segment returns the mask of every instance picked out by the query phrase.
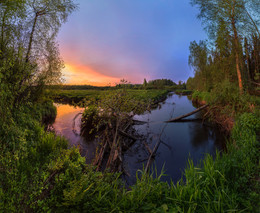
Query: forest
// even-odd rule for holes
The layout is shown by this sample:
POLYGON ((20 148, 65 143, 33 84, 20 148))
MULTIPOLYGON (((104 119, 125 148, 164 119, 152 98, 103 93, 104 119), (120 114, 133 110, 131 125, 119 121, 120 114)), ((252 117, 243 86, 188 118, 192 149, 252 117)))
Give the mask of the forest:
POLYGON ((208 40, 190 42, 190 51, 189 64, 194 71, 194 77, 190 77, 186 83, 179 81, 178 85, 169 79, 145 80, 139 85, 131 85, 124 81, 113 88, 76 85, 63 85, 62 71, 65 62, 61 58, 57 36, 61 27, 78 7, 75 0, 0 0, 0 212, 232 212, 259 212, 260 191, 259 178, 260 87, 260 35, 259 31, 260 17, 260 2, 256 0, 191 0, 191 4, 199 9, 198 17, 201 21, 208 35, 208 40), (165 171, 154 171, 138 170, 136 174, 136 183, 128 187, 120 177, 122 171, 118 169, 118 164, 111 164, 112 159, 121 160, 117 150, 121 146, 115 147, 116 141, 108 137, 123 138, 118 134, 119 128, 129 126, 129 112, 137 112, 147 110, 147 106, 164 100, 169 92, 177 89, 192 90, 192 100, 198 104, 209 103, 205 117, 218 125, 228 137, 225 150, 221 152, 217 151, 214 158, 208 154, 198 165, 189 159, 182 178, 177 183, 160 181, 165 171), (55 120, 57 110, 53 103, 56 98, 83 101, 83 104, 92 104, 83 114, 83 122, 93 112, 98 115, 97 108, 103 108, 106 116, 100 121, 107 133, 103 138, 104 145, 111 143, 111 154, 105 171, 98 170, 99 162, 94 165, 86 163, 86 159, 80 155, 80 147, 70 147, 67 139, 57 135, 51 131, 46 131, 46 123, 55 120), (111 123, 117 127, 109 132, 111 123))
POLYGON ((187 80, 187 87, 190 89, 209 92, 213 89, 222 86, 221 84, 233 84, 238 85, 240 93, 247 92, 253 94, 259 93, 259 85, 260 79, 259 75, 260 65, 260 48, 259 39, 260 35, 258 27, 259 25, 259 1, 222 1, 218 3, 217 1, 210 1, 207 3, 195 0, 190 2, 195 6, 199 6, 200 10, 199 18, 202 22, 208 34, 208 40, 198 42, 194 41, 190 43, 190 50, 189 65, 194 68, 195 76, 187 80))

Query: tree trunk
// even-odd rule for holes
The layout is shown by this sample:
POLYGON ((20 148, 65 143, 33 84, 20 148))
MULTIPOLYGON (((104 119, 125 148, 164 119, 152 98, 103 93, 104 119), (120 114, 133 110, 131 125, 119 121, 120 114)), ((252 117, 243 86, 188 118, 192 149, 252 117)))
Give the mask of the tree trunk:
POLYGON ((235 2, 236 2, 235 0, 232 8, 232 11, 231 20, 234 36, 235 52, 236 65, 236 69, 237 73, 238 81, 240 93, 241 95, 243 92, 243 88, 241 72, 239 65, 240 60, 239 59, 239 43, 237 31, 235 23, 236 22, 235 20, 235 16, 234 12, 235 2))
MULTIPOLYGON (((260 62, 259 58, 260 52, 260 36, 259 38, 256 34, 253 38, 254 48, 253 55, 255 64, 254 69, 253 71, 252 69, 253 81, 257 81, 255 79, 255 77, 260 70, 259 62, 260 62)), ((258 81, 259 83, 259 80, 258 81)))
POLYGON ((7 10, 5 10, 2 21, 1 32, 1 51, 3 51, 4 47, 4 35, 5 27, 5 23, 7 12, 7 10))
POLYGON ((250 70, 250 66, 251 62, 249 54, 248 42, 246 37, 245 36, 244 45, 246 57, 247 67, 248 83, 249 81, 248 85, 250 85, 250 81, 252 80, 250 73, 251 73, 250 70))
POLYGON ((245 10, 247 14, 254 26, 257 32, 259 37, 260 37, 260 33, 258 28, 255 22, 252 17, 249 13, 245 7, 244 10, 245 10))
POLYGON ((191 112, 181 116, 175 118, 170 120, 166 121, 167 123, 170 122, 177 122, 184 118, 185 118, 198 112, 204 109, 209 106, 209 104, 205 104, 207 105, 204 105, 191 112))
POLYGON ((30 35, 30 36, 27 52, 26 57, 25 59, 27 63, 29 60, 29 58, 31 50, 33 38, 34 33, 37 21, 38 16, 38 12, 36 12, 35 16, 34 21, 30 35))

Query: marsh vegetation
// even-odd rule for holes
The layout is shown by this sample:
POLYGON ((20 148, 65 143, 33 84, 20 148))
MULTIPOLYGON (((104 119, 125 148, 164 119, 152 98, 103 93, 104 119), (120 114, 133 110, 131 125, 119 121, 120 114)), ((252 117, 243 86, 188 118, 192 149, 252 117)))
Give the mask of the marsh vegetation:
POLYGON ((166 79, 161 79, 148 82, 145 79, 142 85, 120 84, 113 88, 96 88, 84 86, 58 90, 56 86, 62 82, 61 71, 64 65, 60 57, 56 39, 58 31, 67 18, 78 7, 73 0, 47 0, 17 0, 13 1, 0 1, 0 212, 171 212, 259 212, 259 136, 260 124, 259 101, 259 62, 260 55, 259 18, 259 1, 251 0, 242 1, 238 0, 211 1, 191 0, 192 4, 200 9, 200 16, 209 34, 209 41, 191 42, 189 63, 194 68, 195 76, 188 79, 187 84, 180 82, 178 85, 166 79), (127 137, 130 144, 135 136, 126 130, 134 121, 133 115, 141 113, 154 103, 159 102, 166 97, 167 90, 186 88, 193 91, 193 97, 198 103, 204 101, 210 105, 206 114, 210 119, 226 129, 230 136, 224 151, 216 151, 214 157, 208 153, 199 163, 189 160, 182 178, 174 182, 165 182, 161 180, 164 175, 164 171, 148 170, 137 170, 135 184, 126 186, 120 177, 122 152, 131 146, 122 139, 127 137), (53 104, 53 97, 86 107, 83 113, 82 130, 87 134, 103 131, 100 137, 100 144, 94 164, 87 164, 78 147, 70 147, 67 139, 47 130, 44 125, 50 120, 54 120, 57 112, 53 104), (105 152, 109 153, 105 163, 103 157, 105 152), (104 171, 99 168, 106 164, 104 171))

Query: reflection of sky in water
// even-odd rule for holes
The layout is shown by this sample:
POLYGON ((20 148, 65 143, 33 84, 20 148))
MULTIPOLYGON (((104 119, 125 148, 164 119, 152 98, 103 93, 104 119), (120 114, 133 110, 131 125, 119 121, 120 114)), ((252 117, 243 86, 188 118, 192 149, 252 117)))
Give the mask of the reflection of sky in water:
POLYGON ((54 104, 57 108, 57 116, 53 125, 54 128, 56 133, 63 136, 69 140, 70 146, 79 146, 81 151, 82 156, 86 156, 87 162, 90 162, 94 155, 95 155, 95 151, 96 145, 94 142, 89 142, 84 138, 79 135, 80 133, 81 113, 75 120, 75 131, 73 131, 73 123, 75 116, 76 116, 84 111, 84 109, 80 108, 76 108, 72 106, 63 104, 54 104))
MULTIPOLYGON (((138 120, 148 121, 147 124, 135 126, 136 130, 141 134, 146 136, 146 142, 152 149, 159 139, 159 135, 161 134, 160 138, 162 142, 158 148, 153 166, 156 166, 158 172, 164 167, 166 175, 161 179, 169 182, 171 178, 175 182, 181 178, 182 173, 181 171, 186 167, 188 158, 192 158, 196 164, 204 157, 206 153, 215 154, 216 149, 222 148, 216 144, 222 144, 217 141, 224 142, 224 139, 217 130, 206 127, 200 122, 172 123, 163 123, 171 118, 177 117, 192 111, 196 108, 192 106, 191 101, 185 96, 181 96, 173 95, 167 99, 165 103, 161 107, 154 110, 149 114, 134 117, 138 120)), ((146 165, 148 154, 145 149, 141 144, 142 142, 138 141, 128 152, 125 157, 127 163, 125 165, 126 169, 130 170, 129 174, 134 175, 136 169, 142 169, 142 164, 146 165), (134 158, 138 155, 138 159, 134 158)), ((191 116, 188 118, 194 118, 199 116, 199 113, 191 116)), ((129 183, 131 183, 132 179, 129 179, 129 183)))
MULTIPOLYGON (((162 134, 160 138, 162 141, 156 153, 155 161, 152 166, 156 166, 158 173, 164 168, 166 176, 162 177, 162 180, 167 181, 173 180, 175 182, 181 178, 182 172, 187 165, 188 157, 192 158, 196 164, 205 156, 205 153, 215 154, 216 149, 220 149, 225 139, 217 130, 205 126, 200 122, 170 123, 163 122, 192 111, 196 108, 192 106, 191 101, 185 96, 181 96, 173 95, 158 107, 151 112, 133 117, 138 120, 147 121, 147 123, 143 125, 136 125, 134 127, 139 135, 138 137, 142 137, 152 150, 157 142, 160 134, 162 134)), ((86 162, 90 163, 95 154, 95 150, 97 143, 96 141, 88 141, 78 134, 74 133, 72 128, 73 120, 77 114, 83 112, 83 108, 76 108, 69 105, 57 104, 57 117, 53 126, 56 132, 69 140, 71 146, 81 146, 81 154, 87 158, 86 162)), ((134 144, 124 155, 124 168, 130 176, 125 178, 128 184, 134 183, 136 171, 146 165, 147 160, 149 156, 146 148, 141 140, 137 140, 134 144)), ((80 132, 81 115, 79 115, 75 121, 75 125, 76 133, 80 132)), ((198 113, 189 117, 190 118, 195 118, 201 115, 198 113)))

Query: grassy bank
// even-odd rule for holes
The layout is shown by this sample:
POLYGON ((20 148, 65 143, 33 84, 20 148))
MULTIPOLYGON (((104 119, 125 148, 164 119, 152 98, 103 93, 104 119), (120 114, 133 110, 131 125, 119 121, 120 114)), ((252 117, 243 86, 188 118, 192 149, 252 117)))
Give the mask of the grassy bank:
POLYGON ((257 212, 259 207, 259 178, 258 174, 259 168, 259 138, 260 118, 258 113, 242 113, 237 116, 236 123, 232 131, 231 138, 228 144, 226 153, 217 153, 215 160, 209 155, 198 165, 194 165, 192 161, 188 163, 184 177, 185 181, 181 180, 176 184, 168 184, 160 181, 160 174, 157 179, 139 170, 136 184, 126 189, 118 174, 95 172, 93 167, 85 164, 85 159, 81 157, 78 148, 68 149, 68 144, 66 140, 44 131, 39 122, 43 114, 52 111, 43 109, 47 105, 41 104, 33 107, 27 106, 15 113, 9 123, 1 127, 0 131, 1 135, 0 184, 0 210, 6 212, 14 212, 18 210, 24 212, 85 212, 209 212, 225 212, 229 211, 238 212, 242 211, 249 212, 257 212))
POLYGON ((199 91, 197 90, 193 92, 192 97, 193 102, 199 105, 208 103, 210 105, 206 114, 208 118, 212 120, 219 125, 220 128, 229 134, 231 131, 235 123, 239 116, 246 112, 250 113, 254 113, 259 112, 260 108, 260 97, 251 95, 245 91, 241 94, 236 84, 231 83, 227 81, 223 81, 214 88, 209 92, 205 91, 199 91))

